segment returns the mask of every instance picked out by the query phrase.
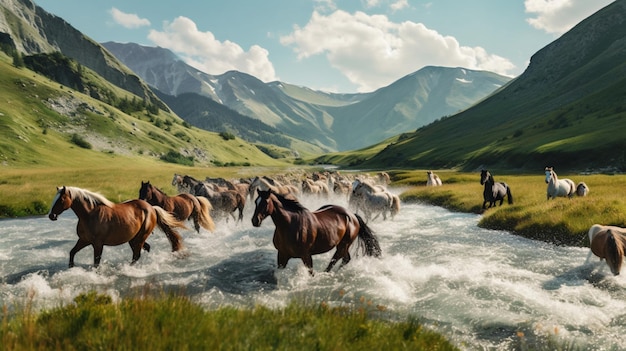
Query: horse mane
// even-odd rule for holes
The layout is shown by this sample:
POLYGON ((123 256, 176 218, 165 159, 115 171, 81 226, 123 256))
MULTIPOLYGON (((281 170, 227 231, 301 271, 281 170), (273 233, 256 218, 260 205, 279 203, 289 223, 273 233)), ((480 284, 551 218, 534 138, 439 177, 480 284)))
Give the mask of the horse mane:
POLYGON ((304 211, 308 209, 301 204, 297 199, 291 197, 287 197, 278 193, 274 191, 270 190, 270 193, 276 196, 286 210, 293 212, 300 212, 304 211))
POLYGON ((72 198, 82 198, 88 201, 92 206, 103 205, 109 207, 113 207, 114 203, 109 200, 101 194, 84 189, 76 187, 66 187, 66 191, 68 191, 72 198))

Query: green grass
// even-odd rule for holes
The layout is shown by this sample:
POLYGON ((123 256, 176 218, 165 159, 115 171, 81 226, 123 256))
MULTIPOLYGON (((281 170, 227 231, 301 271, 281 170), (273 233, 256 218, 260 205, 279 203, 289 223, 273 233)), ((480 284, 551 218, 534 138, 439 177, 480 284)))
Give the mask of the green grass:
POLYGON ((169 296, 130 298, 114 304, 108 296, 90 293, 76 297, 74 304, 36 313, 25 309, 9 316, 5 307, 0 329, 0 339, 4 350, 179 350, 425 350, 458 350, 441 335, 424 327, 414 318, 404 321, 390 321, 372 316, 380 309, 366 304, 361 308, 329 307, 324 303, 315 306, 302 303, 292 303, 282 309, 272 309, 260 306, 250 309, 239 309, 232 307, 224 307, 208 311, 183 296, 169 296))
POLYGON ((472 173, 448 171, 436 171, 445 184, 441 187, 425 187, 426 175, 425 171, 397 171, 391 173, 396 184, 410 185, 409 189, 403 192, 400 197, 404 201, 419 201, 447 208, 455 211, 484 214, 478 225, 490 229, 506 230, 528 238, 559 244, 578 246, 588 246, 587 230, 596 223, 626 227, 626 201, 621 190, 626 186, 626 175, 615 175, 597 174, 593 175, 559 174, 559 178, 570 178, 576 183, 583 181, 590 187, 590 193, 587 197, 559 198, 547 201, 545 178, 543 173, 518 175, 493 173, 495 181, 505 181, 511 188, 515 204, 509 206, 506 199, 503 206, 482 210, 482 199, 483 186, 479 184, 480 172, 472 173))

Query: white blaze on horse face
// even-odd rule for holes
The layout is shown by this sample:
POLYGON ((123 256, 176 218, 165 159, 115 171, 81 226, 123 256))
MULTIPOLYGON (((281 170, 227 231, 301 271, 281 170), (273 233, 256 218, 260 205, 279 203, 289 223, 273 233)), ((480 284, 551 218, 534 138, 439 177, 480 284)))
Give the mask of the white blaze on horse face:
POLYGON ((48 215, 50 215, 54 206, 59 199, 61 195, 61 192, 62 188, 57 188, 57 192, 53 200, 49 210, 48 215))
POLYGON ((255 206, 256 206, 258 207, 262 199, 260 196, 256 198, 255 202, 255 206))

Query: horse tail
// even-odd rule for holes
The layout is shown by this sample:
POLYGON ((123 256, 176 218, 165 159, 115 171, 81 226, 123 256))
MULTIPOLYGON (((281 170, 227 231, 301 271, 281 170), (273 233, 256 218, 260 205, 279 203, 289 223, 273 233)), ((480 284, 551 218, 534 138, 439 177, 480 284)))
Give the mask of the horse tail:
MULTIPOLYGON (((610 262, 614 265, 615 268, 620 267, 624 255, 624 251, 623 242, 620 240, 623 239, 614 237, 621 234, 614 234, 611 230, 607 230, 607 250, 605 254, 607 263, 610 262)), ((619 274, 619 271, 615 272, 614 270, 613 274, 619 274)))
POLYGON ((380 257, 382 253, 378 240, 371 229, 363 220, 357 213, 355 215, 359 223, 360 228, 358 234, 359 243, 364 245, 364 251, 367 256, 380 257))
POLYGON ((400 209, 401 206, 399 197, 394 195, 392 195, 391 214, 392 218, 397 214, 399 213, 400 209))
POLYGON ((509 204, 513 204, 513 197, 509 186, 507 184, 506 188, 508 203, 509 204))
POLYGON ((199 212, 199 222, 202 227, 209 231, 213 232, 215 229, 215 225, 210 213, 212 209, 212 205, 206 197, 200 196, 196 196, 197 200, 200 205, 199 212))
POLYGON ((157 217, 157 223, 160 228, 166 235, 170 242, 172 247, 172 251, 179 251, 182 247, 182 237, 172 228, 187 228, 183 222, 177 219, 170 213, 166 211, 162 208, 158 206, 152 206, 155 210, 157 217))
POLYGON ((245 205, 246 200, 247 199, 238 192, 236 192, 237 207, 239 212, 238 219, 238 221, 243 221, 243 213, 245 205))

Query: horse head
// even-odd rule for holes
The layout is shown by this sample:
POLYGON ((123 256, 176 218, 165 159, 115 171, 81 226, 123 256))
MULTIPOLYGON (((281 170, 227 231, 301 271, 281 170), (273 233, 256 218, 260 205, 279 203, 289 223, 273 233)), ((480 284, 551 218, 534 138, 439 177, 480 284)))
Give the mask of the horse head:
POLYGON ((150 183, 149 181, 144 183, 142 180, 141 185, 141 189, 140 187, 138 198, 142 200, 146 200, 147 199, 150 192, 150 187, 151 189, 150 183))
POLYGON ((61 187, 57 187, 57 192, 54 198, 50 209, 48 215, 49 219, 54 221, 58 219, 58 215, 59 215, 66 210, 71 207, 72 203, 72 198, 70 193, 65 186, 61 187))
POLYGON ((252 222, 253 226, 258 227, 260 226, 263 220, 274 212, 274 203, 270 200, 270 196, 273 194, 271 190, 263 190, 257 189, 258 196, 255 202, 255 209, 254 213, 252 217, 252 222))
POLYGON ((491 175, 488 170, 481 170, 481 175, 480 184, 483 185, 484 185, 491 176, 491 175))
POLYGON ((545 174, 546 176, 545 181, 548 185, 549 184, 554 175, 555 179, 556 178, 556 174, 553 170, 553 167, 546 167, 545 170, 545 174))

